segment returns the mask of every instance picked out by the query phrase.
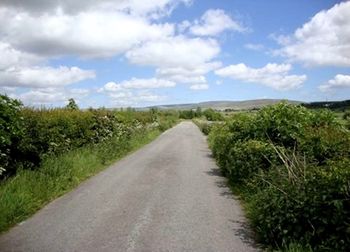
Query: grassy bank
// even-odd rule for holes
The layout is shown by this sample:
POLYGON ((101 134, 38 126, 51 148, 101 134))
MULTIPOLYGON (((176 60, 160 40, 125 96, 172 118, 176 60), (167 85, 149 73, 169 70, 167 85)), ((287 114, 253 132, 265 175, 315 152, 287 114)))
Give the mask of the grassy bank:
POLYGON ((81 182, 102 170, 117 160, 125 156, 129 153, 154 140, 161 132, 158 128, 133 134, 127 141, 121 141, 119 137, 115 137, 99 144, 85 146, 68 152, 58 156, 52 156, 45 158, 39 168, 34 170, 19 170, 15 176, 1 182, 0 187, 0 232, 5 231, 14 225, 26 219, 49 202, 75 187, 81 182))

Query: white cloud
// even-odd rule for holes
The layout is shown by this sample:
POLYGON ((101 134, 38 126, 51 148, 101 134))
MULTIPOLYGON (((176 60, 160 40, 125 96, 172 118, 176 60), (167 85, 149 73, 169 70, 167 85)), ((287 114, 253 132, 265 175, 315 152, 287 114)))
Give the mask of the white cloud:
POLYGON ((34 55, 22 52, 13 48, 10 44, 6 43, 0 41, 0 71, 7 69, 14 66, 29 66, 33 64, 38 63, 43 60, 41 58, 34 55))
POLYGON ((125 0, 121 3, 121 9, 125 11, 125 10, 132 13, 132 14, 141 15, 147 15, 151 18, 157 18, 162 17, 168 15, 170 15, 173 10, 175 9, 178 4, 182 3, 188 6, 192 4, 192 0, 141 0, 143 1, 137 0, 129 0, 125 1, 125 0))
POLYGON ((94 71, 88 70, 83 70, 77 67, 66 67, 62 66, 57 68, 49 67, 37 67, 17 67, 10 68, 0 71, 0 86, 33 87, 37 88, 54 87, 58 87, 67 85, 81 81, 86 79, 95 78, 95 75, 94 71))
POLYGON ((86 96, 90 94, 90 90, 89 89, 77 88, 73 88, 69 90, 71 94, 76 95, 80 95, 78 96, 82 97, 86 96))
POLYGON ((130 80, 123 81, 119 83, 111 82, 106 83, 103 87, 98 90, 98 92, 103 93, 110 97, 113 104, 121 106, 134 106, 139 105, 142 103, 152 103, 162 101, 166 99, 166 97, 152 93, 146 89, 153 89, 175 87, 176 83, 171 81, 160 79, 155 78, 145 79, 141 79, 133 78, 130 80))
POLYGON ((155 78, 145 79, 132 78, 131 80, 126 80, 119 83, 111 82, 106 83, 102 88, 97 91, 102 92, 117 92, 124 91, 127 89, 153 89, 164 88, 175 87, 176 83, 168 80, 155 78))
POLYGON ((306 65, 335 66, 350 66, 350 1, 344 1, 334 6, 328 10, 324 10, 316 14, 310 21, 306 23, 300 28, 296 30, 292 36, 281 36, 276 40, 284 46, 276 52, 285 56, 294 61, 299 61, 305 63, 306 65))
POLYGON ((13 98, 19 99, 26 105, 43 105, 62 104, 68 101, 69 98, 74 98, 78 102, 82 98, 87 96, 91 92, 87 89, 77 89, 55 88, 48 88, 42 89, 38 88, 40 89, 32 90, 19 94, 13 93, 9 95, 13 98))
POLYGON ((177 25, 177 30, 178 28, 179 33, 184 33, 191 25, 191 23, 187 20, 184 21, 177 25))
POLYGON ((226 30, 229 30, 241 32, 245 31, 246 29, 236 21, 226 14, 224 10, 218 9, 208 9, 202 16, 199 20, 195 20, 193 25, 189 29, 192 34, 199 36, 215 36, 221 33, 226 30))
POLYGON ((124 106, 138 106, 141 104, 146 104, 164 101, 167 97, 155 94, 154 94, 148 91, 142 91, 134 92, 130 90, 125 90, 121 91, 105 93, 111 98, 111 102, 113 105, 124 106))
POLYGON ((126 52, 129 49, 145 41, 160 38, 174 34, 174 27, 170 24, 152 24, 144 18, 130 15, 123 12, 118 12, 107 10, 92 10, 88 12, 83 12, 72 15, 68 15, 59 11, 51 14, 45 13, 41 15, 35 15, 30 13, 11 10, 0 10, 0 15, 7 25, 0 28, 0 32, 3 34, 2 39, 20 50, 46 56, 77 55, 81 57, 109 57, 126 52))
POLYGON ((192 84, 202 84, 206 83, 205 74, 221 66, 221 62, 211 61, 220 53, 220 47, 215 39, 188 38, 183 36, 175 36, 156 41, 151 41, 147 42, 141 46, 130 51, 126 55, 130 62, 135 64, 157 66, 156 74, 157 78, 164 79, 179 83, 192 84))
POLYGON ((162 76, 166 77, 173 76, 179 76, 177 75, 184 76, 196 76, 203 75, 207 73, 220 67, 221 67, 222 63, 217 61, 213 61, 215 62, 204 63, 194 66, 190 66, 187 68, 183 66, 175 67, 168 67, 170 68, 162 67, 157 69, 156 72, 157 76, 162 76))
POLYGON ((271 87, 278 90, 288 90, 297 88, 301 86, 306 79, 306 75, 287 75, 291 69, 291 64, 272 64, 270 63, 265 66, 261 68, 253 68, 249 67, 242 63, 235 65, 231 65, 221 69, 215 71, 216 74, 222 77, 227 77, 248 82, 262 84, 271 87))
POLYGON ((120 85, 125 88, 128 89, 149 89, 158 88, 175 87, 176 85, 176 83, 172 81, 161 79, 154 78, 148 79, 142 79, 132 78, 131 80, 127 81, 123 81, 120 85))
POLYGON ((264 49, 264 45, 260 44, 248 43, 244 45, 245 48, 250 50, 257 51, 262 51, 264 49))
POLYGON ((60 9, 66 13, 74 14, 79 12, 88 11, 92 9, 110 9, 127 12, 133 15, 147 15, 153 17, 159 17, 170 14, 173 9, 180 3, 187 5, 191 4, 191 0, 141 0, 143 1, 135 0, 66 0, 1 0, 0 6, 22 10, 35 13, 35 14, 42 13, 52 12, 60 9))
POLYGON ((58 102, 63 102, 69 98, 64 92, 55 90, 54 92, 48 92, 48 90, 33 90, 17 95, 12 95, 13 98, 20 99, 24 104, 29 105, 50 104, 52 104, 58 102))
POLYGON ((319 85, 319 89, 323 92, 325 92, 336 89, 349 88, 350 88, 350 75, 337 74, 334 78, 328 81, 327 83, 320 86, 319 85))
POLYGON ((167 98, 164 96, 157 95, 149 92, 140 92, 138 93, 131 99, 136 102, 134 103, 147 102, 153 102, 151 103, 163 101, 167 98))
MULTIPOLYGON (((45 62, 44 58, 31 53, 24 52, 14 48, 12 45, 6 42, 0 41, 0 86, 11 87, 13 88, 18 87, 41 88, 61 87, 87 79, 95 78, 95 72, 91 70, 84 70, 77 67, 67 67, 63 66, 56 68, 48 66, 42 66, 45 62)), ((25 99, 29 99, 31 92, 26 96, 22 97, 25 99)))
POLYGON ((211 60, 218 55, 220 51, 220 47, 216 40, 211 39, 191 38, 187 38, 183 36, 175 36, 147 42, 138 47, 131 50, 126 53, 126 56, 131 63, 142 65, 150 65, 164 68, 181 67, 193 68, 198 65, 200 65, 211 60))
POLYGON ((207 84, 193 84, 195 85, 191 85, 190 88, 190 89, 195 90, 205 90, 209 88, 209 85, 207 84))
POLYGON ((178 83, 193 84, 205 84, 206 82, 205 74, 206 74, 211 71, 220 67, 221 66, 221 62, 209 62, 211 63, 206 63, 193 67, 188 68, 184 67, 164 68, 159 68, 156 70, 156 74, 158 77, 168 79, 174 81, 178 83))
POLYGON ((121 85, 114 82, 109 82, 107 83, 103 86, 104 87, 98 90, 100 92, 117 92, 123 90, 122 86, 121 85))

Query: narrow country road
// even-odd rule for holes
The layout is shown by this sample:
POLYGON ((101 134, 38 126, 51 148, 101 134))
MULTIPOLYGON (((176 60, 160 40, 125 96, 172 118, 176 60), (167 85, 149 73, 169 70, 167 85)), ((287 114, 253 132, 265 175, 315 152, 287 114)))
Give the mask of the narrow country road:
POLYGON ((258 250, 252 241, 240 207, 226 186, 226 180, 220 176, 217 166, 211 157, 205 138, 196 126, 190 122, 182 122, 174 128, 163 133, 158 139, 85 182, 76 189, 49 204, 31 218, 0 236, 0 251, 45 251, 49 252, 62 251, 147 251, 151 252, 166 251, 196 251, 200 252, 213 251, 223 252, 228 251, 246 252, 258 250))

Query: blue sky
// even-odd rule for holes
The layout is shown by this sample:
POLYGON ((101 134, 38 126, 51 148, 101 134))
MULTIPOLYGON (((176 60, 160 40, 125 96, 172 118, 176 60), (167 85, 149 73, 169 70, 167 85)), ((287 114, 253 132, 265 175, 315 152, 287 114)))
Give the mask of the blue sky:
POLYGON ((276 0, 272 1, 196 0, 78 0, 74 1, 64 0, 5 0, 0 2, 0 92, 21 100, 28 106, 63 106, 69 98, 73 97, 81 107, 110 107, 145 106, 161 104, 186 103, 215 100, 240 100, 270 98, 281 98, 306 101, 349 99, 350 89, 350 1, 296 1, 276 0))

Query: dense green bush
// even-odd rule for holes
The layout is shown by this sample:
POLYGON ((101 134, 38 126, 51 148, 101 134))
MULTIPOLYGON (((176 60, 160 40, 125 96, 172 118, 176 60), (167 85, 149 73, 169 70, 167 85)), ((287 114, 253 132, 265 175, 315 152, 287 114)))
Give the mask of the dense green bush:
POLYGON ((8 173, 12 173, 15 169, 19 157, 18 152, 19 142, 22 137, 24 133, 23 129, 23 125, 24 120, 21 116, 20 112, 22 105, 20 101, 12 99, 4 95, 0 95, 0 176, 7 171, 8 173))
POLYGON ((213 154, 217 161, 220 167, 225 171, 227 160, 227 155, 230 149, 235 143, 239 141, 243 141, 253 139, 254 135, 253 121, 253 117, 247 114, 237 114, 232 117, 225 122, 226 123, 213 125, 208 137, 209 146, 211 147, 213 154))
POLYGON ((254 128, 258 137, 264 139, 268 138, 274 143, 288 147, 292 147, 296 144, 296 139, 303 136, 306 124, 310 123, 311 113, 307 108, 290 105, 286 103, 281 103, 274 106, 269 106, 264 108, 258 112, 254 122, 254 128))
POLYGON ((338 123, 334 114, 328 110, 321 110, 313 111, 300 106, 291 105, 282 103, 264 108, 255 114, 240 114, 232 116, 223 124, 215 125, 210 132, 208 141, 219 166, 230 179, 238 188, 246 202, 248 212, 262 243, 275 247, 281 247, 299 246, 319 251, 346 251, 350 246, 350 160, 350 133, 345 127, 338 123))
POLYGON ((336 160, 340 158, 345 157, 350 155, 350 134, 347 130, 340 126, 332 126, 324 125, 326 126, 314 127, 309 127, 305 129, 305 133, 303 137, 298 139, 297 143, 298 143, 300 152, 304 154, 308 161, 312 162, 316 162, 323 165, 327 160, 332 159, 336 160))
POLYGON ((214 109, 209 108, 209 109, 204 110, 203 115, 205 116, 208 121, 222 121, 223 119, 223 118, 222 114, 218 112, 213 110, 214 109))
POLYGON ((261 170, 268 170, 272 163, 277 163, 277 156, 274 149, 270 143, 263 142, 255 140, 247 140, 249 141, 238 142, 232 145, 226 154, 226 162, 224 167, 222 167, 227 175, 232 181, 237 182, 241 182, 252 177, 261 170))
POLYGON ((254 182, 249 185, 254 185, 255 193, 250 199, 248 208, 251 219, 259 234, 262 241, 272 244, 287 245, 296 241, 305 247, 309 245, 318 251, 346 251, 350 243, 350 190, 349 186, 350 176, 350 164, 349 159, 329 163, 323 167, 313 166, 309 164, 306 165, 299 162, 294 163, 295 167, 284 168, 276 167, 261 177, 257 176, 254 182), (292 178, 290 174, 291 170, 295 173, 292 178))
POLYGON ((196 117, 196 112, 192 110, 181 110, 183 111, 179 111, 179 117, 182 119, 192 119, 196 117))
POLYGON ((133 128, 118 121, 118 118, 111 112, 104 110, 91 110, 87 111, 56 109, 42 109, 38 110, 25 108, 20 112, 25 121, 24 130, 25 133, 20 141, 22 161, 26 163, 27 167, 34 167, 38 165, 44 156, 49 155, 55 155, 90 144, 98 143, 109 139, 114 136, 122 136, 130 134, 129 129, 133 128))
POLYGON ((139 112, 129 109, 125 111, 114 111, 103 109, 96 109, 80 110, 74 100, 70 101, 66 108, 46 109, 23 108, 20 102, 9 98, 6 96, 0 96, 0 168, 3 175, 12 175, 18 169, 26 168, 33 169, 39 166, 41 162, 46 156, 55 155, 60 155, 65 152, 79 148, 86 145, 91 145, 101 143, 113 138, 120 139, 120 141, 114 141, 119 145, 113 147, 129 149, 124 144, 130 139, 131 135, 156 128, 162 131, 171 127, 178 120, 178 113, 169 111, 161 112, 155 110, 139 112))

